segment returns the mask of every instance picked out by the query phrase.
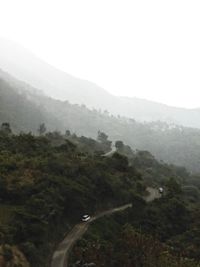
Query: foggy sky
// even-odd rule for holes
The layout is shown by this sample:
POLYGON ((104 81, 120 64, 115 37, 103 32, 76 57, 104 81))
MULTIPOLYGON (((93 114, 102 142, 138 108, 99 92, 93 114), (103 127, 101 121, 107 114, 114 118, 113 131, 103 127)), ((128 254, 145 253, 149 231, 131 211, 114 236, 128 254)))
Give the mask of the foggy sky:
POLYGON ((6 1, 0 0, 1 15, 0 20, 0 37, 17 41, 51 64, 65 71, 78 77, 93 81, 112 93, 118 95, 136 96, 176 106, 191 107, 200 107, 200 5, 199 1, 170 0, 166 1, 160 0, 136 0, 60 0, 30 0, 6 1))

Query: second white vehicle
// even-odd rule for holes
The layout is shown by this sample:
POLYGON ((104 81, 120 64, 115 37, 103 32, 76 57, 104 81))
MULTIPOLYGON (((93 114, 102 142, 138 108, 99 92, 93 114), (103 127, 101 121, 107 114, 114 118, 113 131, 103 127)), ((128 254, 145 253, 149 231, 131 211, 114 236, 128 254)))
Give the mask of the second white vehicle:
POLYGON ((158 190, 160 194, 163 194, 164 190, 161 186, 158 190))
POLYGON ((88 215, 83 215, 81 219, 83 222, 86 222, 90 220, 90 216, 88 215))

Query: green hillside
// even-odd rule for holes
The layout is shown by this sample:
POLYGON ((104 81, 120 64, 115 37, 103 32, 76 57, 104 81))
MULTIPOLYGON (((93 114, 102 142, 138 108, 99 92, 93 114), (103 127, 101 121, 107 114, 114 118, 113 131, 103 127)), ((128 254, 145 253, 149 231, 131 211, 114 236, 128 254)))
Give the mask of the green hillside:
MULTIPOLYGON (((33 267, 48 266, 52 252, 63 235, 74 223, 79 222, 82 214, 87 213, 92 214, 105 209, 132 202, 134 206, 131 210, 117 218, 115 223, 119 226, 129 222, 135 230, 140 229, 142 235, 148 234, 157 238, 157 242, 171 243, 177 249, 177 253, 171 255, 171 262, 178 260, 181 254, 185 255, 182 245, 189 247, 186 257, 198 260, 199 242, 198 219, 199 201, 195 193, 200 187, 194 177, 179 168, 157 162, 150 154, 132 152, 129 148, 129 158, 116 152, 108 158, 103 155, 112 146, 105 134, 99 131, 98 142, 89 138, 72 135, 68 132, 64 136, 54 132, 38 137, 28 134, 13 135, 1 130, 0 139, 0 182, 1 186, 0 195, 2 205, 0 223, 0 241, 3 246, 8 245, 12 247, 17 245, 27 258, 33 267), (162 185, 165 189, 166 195, 162 198, 149 204, 145 204, 141 197, 146 194, 146 186, 150 183, 158 188, 160 184, 157 178, 152 174, 147 178, 147 171, 152 166, 152 173, 157 172, 158 176, 162 176, 162 185), (188 181, 192 181, 193 190, 187 191, 188 181), (195 230, 196 240, 190 239, 195 230), (5 212, 5 206, 9 207, 5 212), (146 159, 151 158, 151 162, 146 159)), ((148 237, 144 237, 144 245, 149 243, 148 237)), ((104 240, 108 242, 109 234, 104 240)), ((199 266, 188 264, 182 266, 199 266)), ((127 154, 127 145, 124 150, 127 154)), ((121 256, 117 253, 115 257, 121 256)))

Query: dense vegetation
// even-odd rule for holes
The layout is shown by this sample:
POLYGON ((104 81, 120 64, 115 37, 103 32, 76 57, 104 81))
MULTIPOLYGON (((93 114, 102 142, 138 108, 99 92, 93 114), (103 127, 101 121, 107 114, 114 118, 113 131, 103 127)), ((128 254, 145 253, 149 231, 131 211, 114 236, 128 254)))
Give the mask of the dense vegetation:
POLYGON ((71 266, 78 267, 87 266, 98 266, 142 267, 151 267, 155 266, 172 267, 195 267, 200 266, 200 230, 199 224, 200 204, 198 200, 191 202, 185 195, 180 185, 173 179, 169 179, 165 186, 165 194, 159 199, 157 199, 150 203, 146 203, 141 198, 137 197, 132 200, 133 207, 121 214, 117 214, 109 218, 105 218, 93 224, 89 231, 76 245, 71 256, 71 266))
MULTIPOLYGON (((70 265, 74 267, 100 266, 115 267, 200 267, 200 174, 200 130, 158 121, 146 123, 137 122, 133 117, 142 121, 160 118, 169 121, 174 118, 186 125, 200 125, 197 121, 200 111, 179 109, 148 102, 114 97, 89 82, 75 79, 36 60, 35 76, 30 70, 33 66, 16 65, 15 73, 27 76, 37 86, 55 92, 55 88, 59 89, 57 93, 61 95, 64 84, 73 103, 87 103, 91 109, 83 105, 72 104, 67 101, 56 100, 46 96, 40 91, 0 70, 0 231, 0 267, 46 267, 50 265, 51 255, 62 238, 80 218, 85 213, 91 214, 123 204, 132 203, 132 207, 123 212, 96 221, 89 229, 88 233, 77 243, 72 252, 70 265), (147 200, 147 187, 161 187, 165 190, 159 198, 147 203, 143 198, 144 194, 147 200), (108 108, 115 116, 104 110, 99 110, 98 107, 108 108), (132 118, 121 117, 117 114, 131 115, 132 118), (40 71, 46 68, 46 74, 40 71), (142 110, 145 102, 146 111, 142 110), (110 140, 115 141, 114 146, 110 140)), ((10 53, 10 62, 15 61, 12 53, 10 53)))
MULTIPOLYGON (((107 218, 103 219, 92 226, 88 234, 75 246, 71 259, 71 266, 89 266, 93 263, 97 266, 141 266, 148 267, 155 266, 178 267, 200 266, 200 233, 199 228, 200 196, 199 177, 190 175, 184 168, 168 165, 162 162, 158 162, 148 151, 140 151, 134 152, 120 141, 117 141, 115 145, 118 152, 125 155, 129 158, 129 163, 139 170, 146 184, 151 185, 163 185, 165 192, 161 198, 150 203, 146 203, 139 197, 132 198, 133 207, 126 212, 107 218)), ((141 188, 138 183, 138 192, 140 187, 141 188)))
POLYGON ((105 219, 100 221, 90 228, 89 233, 77 243, 73 250, 73 254, 71 257, 71 266, 77 267, 86 266, 107 266, 112 267, 116 266, 123 267, 142 267, 140 266, 147 267, 200 267, 198 261, 179 255, 174 251, 172 247, 162 243, 157 239, 148 234, 143 234, 140 230, 136 230, 131 224, 127 224, 121 225, 120 223, 116 223, 117 218, 113 219, 105 219))
MULTIPOLYGON (((92 141, 98 148, 99 152, 95 153, 86 143, 90 144, 92 140, 85 138, 72 137, 80 147, 78 147, 68 140, 66 136, 62 136, 57 133, 49 133, 45 136, 34 137, 33 135, 29 134, 12 135, 9 124, 4 123, 1 128, 0 141, 0 196, 1 200, 0 213, 0 242, 2 246, 12 246, 17 245, 25 254, 32 266, 48 266, 48 259, 50 259, 50 255, 55 246, 72 223, 79 221, 82 214, 86 212, 93 213, 101 209, 119 205, 129 202, 137 191, 137 183, 142 182, 139 173, 132 167, 128 166, 128 160, 123 156, 118 155, 111 158, 106 158, 99 154, 107 150, 110 144, 105 134, 99 132, 98 136, 99 142, 92 141)), ((9 252, 12 259, 11 248, 9 252)))
MULTIPOLYGON (((147 151, 133 151, 121 141, 116 142, 115 146, 118 153, 114 152, 108 156, 103 155, 111 149, 111 143, 105 133, 98 131, 97 141, 83 136, 79 137, 69 131, 62 135, 58 132, 45 132, 45 125, 38 126, 38 136, 27 134, 13 135, 9 123, 4 123, 1 128, 0 135, 0 196, 1 200, 0 213, 0 241, 2 254, 8 262, 14 260, 14 251, 15 245, 23 252, 32 266, 48 266, 51 254, 56 245, 71 225, 80 220, 80 216, 84 213, 93 213, 110 207, 132 202, 134 207, 122 215, 118 215, 105 225, 99 226, 99 230, 95 228, 96 233, 92 238, 91 242, 87 240, 87 252, 91 254, 90 246, 95 243, 93 257, 84 260, 94 260, 98 252, 102 261, 97 261, 97 265, 107 262, 107 266, 111 266, 118 261, 120 262, 125 249, 128 258, 139 244, 145 249, 145 260, 154 262, 159 252, 160 258, 160 264, 165 262, 167 266, 197 266, 196 262, 182 260, 186 257, 196 260, 200 260, 199 203, 199 193, 200 185, 198 176, 191 176, 185 169, 159 162, 147 151), (145 194, 145 187, 149 185, 159 186, 161 183, 167 193, 159 200, 146 204, 140 197, 145 194), (123 243, 124 237, 127 241, 125 246, 118 247, 119 242, 123 243), (155 245, 155 250, 147 249, 153 241, 155 245), (109 256, 115 252, 118 246, 117 252, 113 258, 109 256), (173 251, 169 251, 169 247, 174 247, 173 251), (167 257, 161 256, 167 252, 167 257), (176 265, 179 260, 182 265, 176 265), (130 238, 128 242, 126 235, 130 238), (129 223, 130 227, 125 226, 129 223)), ((74 259, 79 259, 78 255, 82 255, 82 242, 78 246, 79 254, 75 254, 74 259)), ((19 256, 25 262, 21 252, 17 252, 19 256)), ((128 266, 125 260, 122 266, 128 266)), ((134 258, 138 254, 136 250, 134 258)))
MULTIPOLYGON (((130 267, 200 267, 200 180, 200 167, 199 163, 200 153, 200 130, 162 122, 140 123, 131 118, 122 117, 118 115, 123 107, 123 114, 131 114, 138 118, 161 118, 169 113, 170 119, 175 117, 187 125, 198 125, 199 110, 189 111, 172 109, 168 107, 145 102, 149 106, 147 112, 140 111, 144 101, 135 101, 135 107, 131 99, 119 98, 123 103, 119 104, 118 100, 87 81, 83 82, 53 69, 49 66, 45 75, 36 67, 37 85, 55 92, 57 84, 62 94, 63 84, 68 84, 72 99, 79 99, 78 104, 87 100, 90 107, 94 104, 107 107, 112 103, 114 116, 106 110, 89 109, 83 105, 71 104, 67 101, 56 100, 48 97, 38 90, 0 70, 0 223, 0 267, 42 267, 49 266, 53 251, 63 236, 80 218, 83 213, 93 214, 105 209, 132 202, 132 208, 94 223, 87 234, 74 247, 71 257, 71 265, 77 267, 87 266, 130 267), (164 193, 158 198, 150 202, 145 202, 143 196, 147 196, 147 187, 160 187, 164 187, 164 193), (73 90, 78 90, 82 84, 86 85, 77 98, 73 90), (106 96, 107 103, 99 102, 106 96), (110 140, 115 141, 114 146, 110 140)), ((23 71, 17 66, 16 70, 23 71)))

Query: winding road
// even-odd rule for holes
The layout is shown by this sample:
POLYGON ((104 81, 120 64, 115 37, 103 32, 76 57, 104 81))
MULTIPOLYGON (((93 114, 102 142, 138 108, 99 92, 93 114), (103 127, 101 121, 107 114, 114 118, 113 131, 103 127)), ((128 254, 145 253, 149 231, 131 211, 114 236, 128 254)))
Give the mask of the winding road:
MULTIPOLYGON (((76 224, 59 245, 57 249, 54 253, 52 258, 51 267, 67 267, 68 265, 68 256, 71 249, 76 242, 78 240, 82 237, 87 230, 91 222, 92 222, 104 216, 112 214, 116 212, 119 212, 131 207, 132 207, 132 204, 127 204, 122 206, 105 211, 98 214, 92 217, 91 217, 90 221, 77 224, 76 224)), ((150 194, 143 198, 148 202, 152 201, 155 199, 160 197, 160 194, 159 194, 157 189, 152 188, 148 187, 147 190, 150 194)))
POLYGON ((116 147, 114 146, 112 146, 111 149, 112 150, 108 152, 102 155, 102 156, 107 157, 109 157, 113 155, 116 151, 116 147))

